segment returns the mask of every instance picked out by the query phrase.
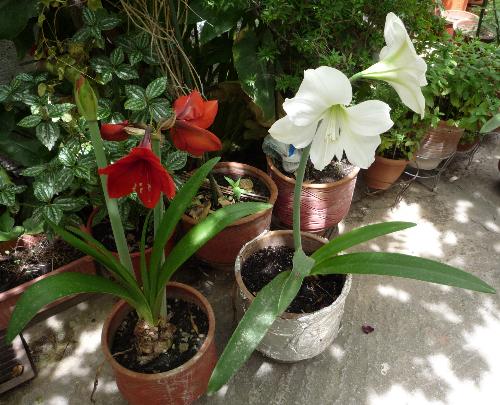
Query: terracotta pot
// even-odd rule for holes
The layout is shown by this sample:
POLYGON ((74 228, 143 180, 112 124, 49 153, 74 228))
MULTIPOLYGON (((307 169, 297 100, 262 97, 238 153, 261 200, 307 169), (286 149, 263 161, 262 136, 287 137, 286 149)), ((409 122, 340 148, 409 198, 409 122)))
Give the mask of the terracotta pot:
MULTIPOLYGON (((301 229, 306 232, 321 233, 340 222, 347 214, 350 207, 358 173, 360 169, 356 166, 349 175, 339 181, 326 184, 303 184, 301 192, 301 229)), ((278 188, 278 197, 274 211, 274 213, 280 224, 286 227, 291 228, 293 224, 293 218, 292 213, 295 179, 284 175, 273 163, 271 158, 267 157, 268 169, 271 177, 275 182, 278 188)))
POLYGON ((373 164, 368 169, 365 174, 365 181, 368 187, 373 189, 386 190, 398 179, 403 172, 408 162, 407 160, 399 159, 390 159, 380 156, 376 156, 373 164))
POLYGON ((464 129, 449 125, 442 121, 441 121, 436 128, 430 128, 422 141, 414 159, 409 162, 412 167, 420 169, 429 170, 436 168, 440 163, 443 160, 449 157, 457 150, 457 146, 464 131, 464 129))
POLYGON ((468 0, 442 0, 443 6, 444 6, 446 10, 466 10, 468 4, 468 0))
MULTIPOLYGON (((134 270, 135 277, 141 284, 140 263, 140 252, 132 252, 130 254, 134 270)), ((95 216, 98 212, 100 208, 96 207, 92 212, 87 221, 85 229, 89 234, 92 234, 92 223, 95 216)), ((165 256, 167 257, 173 248, 174 244, 175 230, 174 232, 174 236, 166 243, 165 248, 165 256)), ((146 262, 149 266, 149 262, 152 251, 152 248, 148 248, 145 251, 146 262)), ((114 256, 118 257, 118 252, 112 252, 114 256)), ((98 268, 100 265, 98 263, 98 268)))
MULTIPOLYGON (((0 330, 7 328, 11 315, 18 300, 27 288, 41 280, 55 275, 70 272, 76 272, 84 274, 95 274, 96 272, 93 260, 89 256, 85 256, 67 264, 52 271, 4 292, 0 293, 0 330)), ((42 308, 29 324, 34 324, 83 300, 88 295, 80 294, 79 295, 62 298, 42 308)), ((11 241, 0 244, 0 251, 10 250, 16 246, 21 247, 28 248, 35 245, 39 241, 39 237, 28 235, 24 235, 17 241, 11 241)))
MULTIPOLYGON (((235 259, 239 251, 244 244, 270 228, 272 213, 272 208, 240 219, 224 229, 197 251, 196 257, 216 268, 227 271, 232 271, 235 259)), ((275 183, 267 174, 260 170, 249 165, 233 162, 221 162, 214 167, 213 172, 228 175, 256 177, 267 187, 270 196, 268 203, 274 205, 278 196, 278 190, 275 183)), ((182 220, 182 226, 185 233, 198 223, 193 218, 187 215, 183 215, 182 220)))
MULTIPOLYGON (((303 313, 299 314, 286 312, 277 318, 259 345, 257 350, 269 357, 282 362, 294 362, 314 357, 322 352, 331 345, 338 333, 346 299, 351 286, 352 275, 347 275, 340 296, 330 305, 312 313, 303 313)), ((293 232, 288 230, 267 232, 246 244, 239 253, 235 265, 235 274, 239 292, 237 296, 237 312, 240 319, 255 297, 246 288, 241 275, 241 268, 246 259, 258 250, 270 246, 284 246, 293 247, 293 232)), ((329 240, 313 234, 302 232, 303 249, 308 254, 312 253, 329 240)))
POLYGON ((103 327, 101 343, 105 357, 112 367, 119 390, 128 403, 140 405, 185 405, 190 404, 202 395, 206 390, 210 376, 217 361, 217 357, 214 337, 215 329, 215 317, 211 306, 204 296, 193 288, 183 284, 172 282, 167 284, 167 296, 171 298, 179 298, 196 304, 206 313, 209 323, 209 329, 205 340, 200 349, 193 358, 182 365, 170 371, 154 374, 145 374, 129 370, 118 363, 111 354, 110 349, 115 334, 122 321, 132 309, 125 301, 118 302, 113 308, 103 327))

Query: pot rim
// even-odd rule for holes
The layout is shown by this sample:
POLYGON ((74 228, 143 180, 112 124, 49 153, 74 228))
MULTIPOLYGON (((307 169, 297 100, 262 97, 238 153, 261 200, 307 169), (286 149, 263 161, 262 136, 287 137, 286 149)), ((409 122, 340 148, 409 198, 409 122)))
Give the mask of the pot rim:
MULTIPOLYGON (((250 241, 243 245, 235 261, 235 276, 238 287, 249 301, 251 303, 255 297, 247 288, 244 283, 241 275, 242 255, 244 251, 247 247, 258 239, 265 237, 270 237, 289 234, 293 235, 293 230, 277 230, 275 231, 265 231, 250 241)), ((345 274, 345 281, 340 295, 330 305, 310 313, 295 313, 285 312, 279 317, 283 319, 294 320, 310 316, 314 316, 323 312, 330 312, 337 306, 344 302, 351 286, 352 280, 352 274, 345 274)), ((329 240, 318 235, 307 232, 301 232, 302 237, 310 238, 323 244, 329 243, 329 240)))
MULTIPOLYGON (((301 186, 304 188, 319 189, 335 188, 345 183, 352 181, 359 174, 360 168, 356 166, 353 166, 353 170, 349 174, 343 178, 341 180, 329 183, 305 183, 301 186)), ((275 166, 270 157, 266 154, 266 158, 269 169, 275 174, 282 180, 292 185, 295 185, 295 179, 292 178, 285 175, 275 166)))
POLYGON ((374 160, 378 160, 383 162, 387 164, 388 165, 397 166, 405 164, 405 165, 408 164, 409 160, 405 159, 394 159, 383 157, 385 156, 376 155, 374 160))
POLYGON ((207 351, 214 340, 215 336, 215 315, 212 307, 206 298, 197 290, 185 284, 177 282, 168 282, 167 288, 179 289, 195 297, 202 305, 208 317, 208 332, 202 345, 193 357, 186 362, 175 368, 165 372, 150 374, 133 371, 123 366, 115 360, 110 351, 108 342, 109 332, 109 327, 112 319, 115 318, 124 306, 128 306, 132 311, 133 309, 126 301, 121 300, 114 305, 111 312, 106 319, 101 334, 101 345, 105 359, 109 362, 113 369, 118 369, 120 373, 125 374, 129 377, 146 381, 152 381, 160 379, 164 379, 172 377, 196 364, 207 351))
MULTIPOLYGON (((229 170, 234 169, 240 169, 258 178, 266 186, 270 193, 268 203, 274 206, 278 195, 278 189, 274 181, 268 174, 257 168, 243 163, 235 162, 220 162, 215 165, 213 172, 220 173, 227 169, 229 170)), ((252 222, 261 217, 267 215, 270 210, 272 211, 273 207, 245 217, 238 220, 227 227, 226 228, 237 226, 250 222, 252 222)), ((185 213, 182 216, 182 220, 194 226, 195 225, 200 223, 185 213)))

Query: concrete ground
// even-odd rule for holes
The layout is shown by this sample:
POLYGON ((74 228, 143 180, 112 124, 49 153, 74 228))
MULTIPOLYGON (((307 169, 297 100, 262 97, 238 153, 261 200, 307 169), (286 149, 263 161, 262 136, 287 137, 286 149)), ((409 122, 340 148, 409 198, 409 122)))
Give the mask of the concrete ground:
MULTIPOLYGON (((486 295, 414 281, 385 277, 356 276, 347 301, 342 330, 332 346, 316 358, 291 365, 274 363, 256 353, 228 385, 215 396, 201 398, 195 405, 279 405, 366 405, 471 405, 500 405, 500 295, 486 295), (364 334, 360 328, 364 323, 375 327, 374 333, 364 334)), ((500 173, 497 168, 500 151, 499 136, 489 138, 478 152, 471 167, 465 171, 465 157, 456 157, 435 194, 419 184, 414 184, 398 205, 392 208, 398 188, 373 196, 366 196, 360 180, 349 217, 340 225, 341 232, 363 225, 386 220, 407 220, 417 222, 417 227, 360 246, 359 250, 402 252, 439 260, 462 268, 480 277, 500 291, 500 173)), ((24 334, 31 348, 39 373, 36 379, 0 398, 2 404, 39 404, 56 405, 89 403, 96 371, 103 360, 99 345, 102 322, 114 302, 112 298, 103 297, 80 305, 28 329, 24 334)), ((205 293, 216 311, 218 349, 223 347, 234 327, 231 300, 233 275, 204 269, 180 276, 205 293)), ((125 403, 118 392, 109 367, 106 363, 100 375, 94 403, 110 405, 125 403)))

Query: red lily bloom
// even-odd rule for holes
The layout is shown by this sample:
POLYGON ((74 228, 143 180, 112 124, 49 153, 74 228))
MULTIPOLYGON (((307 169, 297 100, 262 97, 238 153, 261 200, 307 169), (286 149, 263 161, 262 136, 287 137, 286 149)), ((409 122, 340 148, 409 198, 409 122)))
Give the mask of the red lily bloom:
POLYGON ((129 136, 123 129, 129 125, 127 120, 120 123, 114 124, 102 123, 100 130, 102 139, 109 141, 122 141, 127 140, 129 136))
POLYGON ((176 191, 174 182, 172 178, 162 165, 158 157, 152 152, 150 142, 145 137, 138 147, 133 148, 129 154, 112 164, 99 170, 99 174, 108 176, 107 187, 108 194, 112 198, 119 198, 130 194, 135 191, 144 205, 148 208, 154 208, 159 200, 162 192, 169 198, 173 198, 176 191))
POLYGON ((204 101, 198 91, 193 91, 187 96, 180 96, 174 103, 174 108, 176 115, 176 120, 174 125, 171 129, 172 140, 176 148, 187 152, 195 156, 200 156, 205 152, 216 151, 221 149, 222 145, 220 139, 214 134, 206 129, 213 124, 218 109, 218 105, 217 100, 204 101))

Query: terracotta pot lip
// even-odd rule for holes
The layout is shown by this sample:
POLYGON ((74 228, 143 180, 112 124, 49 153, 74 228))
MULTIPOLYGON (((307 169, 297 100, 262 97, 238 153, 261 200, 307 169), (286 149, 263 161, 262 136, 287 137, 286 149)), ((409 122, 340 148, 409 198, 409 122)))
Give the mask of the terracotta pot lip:
POLYGON ((402 165, 403 163, 406 164, 410 161, 406 159, 394 159, 383 157, 385 156, 376 155, 375 158, 375 160, 377 160, 385 162, 386 164, 395 165, 402 165))
MULTIPOLYGON (((239 252, 235 262, 235 276, 238 287, 249 301, 252 302, 255 297, 247 288, 243 281, 241 274, 241 256, 246 248, 258 239, 265 237, 271 238, 275 236, 287 235, 293 235, 293 230, 277 230, 275 231, 266 231, 261 234, 244 245, 239 252)), ((337 297, 333 303, 316 311, 309 313, 294 313, 284 312, 280 317, 283 319, 294 320, 309 316, 311 316, 325 312, 329 312, 334 306, 341 305, 338 303, 343 302, 343 297, 348 294, 352 280, 352 274, 346 274, 344 284, 342 288, 341 294, 337 297)), ((301 236, 312 239, 320 243, 325 244, 329 242, 329 240, 318 235, 302 231, 301 236)))
MULTIPOLYGON (((335 188, 343 184, 351 181, 359 174, 360 168, 356 166, 353 166, 353 170, 346 176, 340 180, 335 182, 329 183, 313 183, 303 184, 302 188, 322 189, 335 188)), ((292 178, 285 175, 273 164, 272 159, 268 156, 266 156, 268 166, 271 171, 275 174, 282 180, 292 185, 295 185, 295 179, 292 178)))
POLYGON ((52 271, 42 275, 35 278, 1 293, 0 294, 0 302, 1 302, 19 294, 23 293, 27 288, 41 280, 58 274, 68 272, 70 268, 74 267, 75 265, 80 266, 93 266, 93 259, 87 255, 66 264, 52 271))
MULTIPOLYGON (((274 206, 278 195, 278 190, 276 184, 270 176, 261 170, 250 165, 237 162, 219 162, 214 168, 214 172, 223 172, 224 169, 238 169, 247 172, 262 181, 269 191, 270 195, 268 203, 274 206)), ((267 216, 269 212, 273 210, 271 206, 270 208, 254 214, 245 217, 238 220, 226 228, 234 227, 254 221, 261 217, 267 216)), ((188 215, 183 213, 182 220, 194 226, 199 222, 188 215)))
POLYGON ((106 360, 111 364, 113 369, 118 369, 121 373, 126 375, 135 379, 140 379, 144 381, 152 381, 172 377, 185 370, 191 367, 200 360, 213 342, 215 335, 215 316, 212 307, 206 298, 197 290, 185 284, 176 282, 168 282, 167 288, 179 289, 193 296, 200 302, 207 314, 209 327, 208 332, 202 345, 195 355, 188 361, 173 369, 162 373, 149 374, 132 371, 123 366, 115 360, 110 351, 108 342, 109 326, 111 321, 124 306, 128 306, 132 310, 129 304, 122 300, 115 304, 110 314, 107 318, 103 326, 101 337, 101 344, 106 360))
MULTIPOLYGON (((87 220, 86 224, 83 228, 84 231, 90 235, 93 236, 92 231, 92 222, 95 216, 99 211, 102 207, 94 207, 92 211, 87 220)), ((140 256, 141 252, 139 251, 137 252, 129 252, 131 259, 135 258, 140 256)), ((150 248, 145 249, 145 253, 152 251, 152 247, 148 247, 150 248)), ((116 252, 111 252, 113 253, 117 255, 119 254, 116 252)))

